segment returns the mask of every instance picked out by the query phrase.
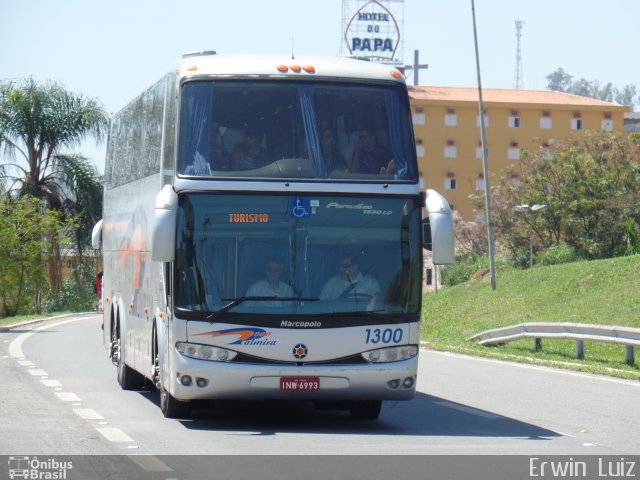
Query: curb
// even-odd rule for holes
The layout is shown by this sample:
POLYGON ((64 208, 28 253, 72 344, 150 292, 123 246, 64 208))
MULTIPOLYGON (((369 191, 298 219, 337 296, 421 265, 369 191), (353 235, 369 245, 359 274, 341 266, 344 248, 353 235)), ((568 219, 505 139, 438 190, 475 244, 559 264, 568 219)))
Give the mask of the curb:
POLYGON ((22 321, 14 323, 4 325, 0 325, 0 332, 11 330, 17 327, 38 323, 50 320, 58 319, 76 315, 85 315, 94 313, 98 315, 98 312, 73 312, 49 317, 45 317, 36 319, 22 321))

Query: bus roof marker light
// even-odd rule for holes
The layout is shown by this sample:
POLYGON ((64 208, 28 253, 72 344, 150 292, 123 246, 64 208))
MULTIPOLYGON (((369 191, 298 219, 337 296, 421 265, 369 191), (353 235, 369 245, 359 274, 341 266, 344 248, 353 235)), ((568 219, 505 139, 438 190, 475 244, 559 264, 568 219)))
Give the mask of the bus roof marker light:
POLYGON ((280 72, 284 73, 288 72, 288 68, 289 69, 286 65, 281 64, 276 67, 276 69, 280 72))
POLYGON ((291 65, 290 67, 292 71, 297 73, 301 72, 302 68, 300 65, 291 65))
POLYGON ((311 74, 315 73, 315 69, 314 67, 310 65, 307 65, 303 67, 303 69, 304 71, 311 74))
POLYGON ((397 70, 392 70, 390 73, 392 77, 396 78, 397 79, 402 79, 402 74, 397 70))
POLYGON ((187 71, 194 72, 192 71, 197 71, 198 67, 196 65, 192 65, 187 68, 187 71))

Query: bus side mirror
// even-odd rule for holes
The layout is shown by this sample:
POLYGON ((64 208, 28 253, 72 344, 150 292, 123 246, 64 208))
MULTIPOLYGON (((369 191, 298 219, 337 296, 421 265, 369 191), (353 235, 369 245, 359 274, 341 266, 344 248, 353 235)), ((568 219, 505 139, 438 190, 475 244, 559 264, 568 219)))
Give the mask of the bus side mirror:
POLYGON ((426 206, 428 217, 423 222, 423 248, 432 251, 433 265, 444 265, 454 263, 455 258, 454 245, 454 234, 453 217, 450 206, 445 198, 433 190, 429 189, 426 193, 425 208, 426 206))
POLYGON ((92 248, 96 249, 100 249, 102 241, 102 233, 103 219, 100 219, 93 228, 92 233, 91 240, 92 248))
POLYGON ((154 221, 153 226, 151 248, 151 258, 153 261, 166 262, 170 262, 174 260, 175 256, 175 249, 178 197, 171 185, 165 185, 161 191, 156 196, 154 221))

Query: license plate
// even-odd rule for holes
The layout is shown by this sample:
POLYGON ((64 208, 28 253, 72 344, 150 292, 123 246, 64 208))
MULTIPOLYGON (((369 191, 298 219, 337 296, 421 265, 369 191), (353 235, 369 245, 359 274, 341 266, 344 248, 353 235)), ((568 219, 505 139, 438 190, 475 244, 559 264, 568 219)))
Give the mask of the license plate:
POLYGON ((319 377, 280 377, 280 391, 315 391, 320 390, 320 381, 319 377))

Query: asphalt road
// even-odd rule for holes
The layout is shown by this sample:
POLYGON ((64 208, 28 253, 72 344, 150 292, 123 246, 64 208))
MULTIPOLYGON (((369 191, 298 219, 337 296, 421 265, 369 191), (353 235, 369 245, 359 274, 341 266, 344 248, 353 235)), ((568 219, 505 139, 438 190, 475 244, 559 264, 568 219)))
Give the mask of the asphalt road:
MULTIPOLYGON (((51 320, 0 332, 0 455, 84 455, 77 462, 108 458, 114 465, 90 465, 91 471, 112 472, 98 478, 119 478, 120 469, 137 468, 157 479, 188 478, 174 475, 177 466, 184 466, 186 455, 278 455, 332 455, 333 462, 318 460, 327 457, 290 457, 286 462, 303 463, 305 472, 322 472, 340 465, 341 455, 384 456, 385 460, 364 460, 363 477, 367 471, 381 474, 402 460, 385 456, 427 455, 561 455, 613 455, 618 457, 640 454, 640 383, 604 377, 421 350, 417 398, 409 402, 385 402, 378 422, 355 420, 341 412, 316 411, 308 404, 297 402, 216 402, 195 410, 192 420, 165 420, 159 408, 159 397, 156 391, 122 391, 116 382, 116 371, 101 343, 100 316, 86 315, 51 320)), ((236 459, 264 479, 263 466, 278 461, 264 458, 259 463, 236 459)), ((224 472, 237 471, 233 457, 225 457, 224 472)), ((0 480, 7 473, 0 463, 0 480)), ((412 460, 403 464, 404 469, 412 468, 412 460)))

